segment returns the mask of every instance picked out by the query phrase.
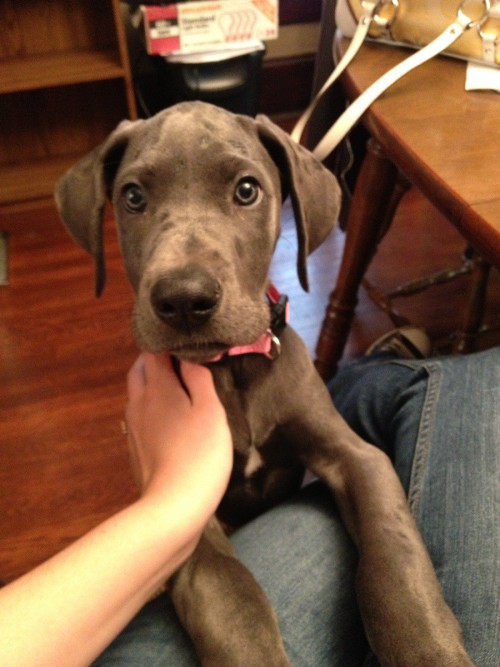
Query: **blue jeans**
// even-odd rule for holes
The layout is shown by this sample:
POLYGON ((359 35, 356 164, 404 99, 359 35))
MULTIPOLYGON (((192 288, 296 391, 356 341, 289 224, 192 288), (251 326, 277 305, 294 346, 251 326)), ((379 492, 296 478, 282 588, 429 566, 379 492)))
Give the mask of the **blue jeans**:
MULTIPOLYGON (((467 649, 477 667, 497 667, 500 663, 500 347, 478 354, 413 362, 394 360, 385 354, 365 358, 340 371, 330 386, 336 406, 351 426, 365 438, 390 454, 434 564, 447 601, 461 623, 467 649)), ((292 664, 297 667, 356 666, 375 664, 365 639, 354 596, 353 581, 357 554, 341 523, 330 494, 320 482, 313 482, 288 501, 240 529, 231 539, 241 559, 261 583, 278 614, 285 645, 292 664)), ((168 665, 179 667, 198 664, 194 652, 165 595, 147 605, 95 664, 138 666, 168 665)))

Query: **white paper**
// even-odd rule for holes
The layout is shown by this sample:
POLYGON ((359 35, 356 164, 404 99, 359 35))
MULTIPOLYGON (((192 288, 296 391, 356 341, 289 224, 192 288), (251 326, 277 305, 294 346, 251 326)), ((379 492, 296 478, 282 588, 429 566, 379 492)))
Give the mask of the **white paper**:
POLYGON ((487 66, 469 62, 467 66, 465 88, 467 91, 476 90, 492 90, 500 93, 500 68, 487 66))

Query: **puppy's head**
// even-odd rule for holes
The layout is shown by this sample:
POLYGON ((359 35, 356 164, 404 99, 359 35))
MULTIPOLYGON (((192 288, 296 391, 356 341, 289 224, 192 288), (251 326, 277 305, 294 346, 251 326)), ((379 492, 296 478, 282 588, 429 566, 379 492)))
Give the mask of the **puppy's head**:
POLYGON ((135 329, 140 346, 152 351, 169 351, 181 357, 204 361, 233 346, 250 344, 268 328, 270 314, 265 298, 268 270, 279 232, 282 201, 290 194, 296 220, 299 245, 298 270, 302 286, 307 289, 306 257, 323 241, 337 220, 340 198, 338 185, 332 174, 265 117, 250 118, 229 113, 217 107, 198 102, 177 105, 148 120, 121 123, 107 140, 68 172, 57 185, 56 200, 62 218, 75 240, 95 258, 97 294, 102 291, 105 279, 102 221, 106 198, 112 200, 125 267, 136 294, 135 329))

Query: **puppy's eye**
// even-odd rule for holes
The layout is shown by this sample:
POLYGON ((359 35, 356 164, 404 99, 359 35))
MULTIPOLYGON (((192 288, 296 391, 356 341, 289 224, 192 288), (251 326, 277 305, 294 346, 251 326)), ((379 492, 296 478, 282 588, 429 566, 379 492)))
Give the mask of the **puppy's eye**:
POLYGON ((261 192, 260 186, 257 180, 251 177, 245 177, 238 182, 235 192, 235 200, 241 205, 248 206, 256 202, 261 192))
POLYGON ((146 198, 144 193, 138 185, 134 184, 127 184, 122 191, 126 209, 133 213, 142 212, 146 206, 146 198))

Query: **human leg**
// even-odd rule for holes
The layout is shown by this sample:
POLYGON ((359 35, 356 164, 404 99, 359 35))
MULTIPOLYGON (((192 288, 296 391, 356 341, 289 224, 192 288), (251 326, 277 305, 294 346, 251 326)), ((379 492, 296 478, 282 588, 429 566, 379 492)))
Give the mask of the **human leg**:
POLYGON ((430 377, 428 394, 435 392, 435 400, 430 399, 423 415, 422 426, 414 462, 409 496, 410 504, 430 553, 443 589, 444 595, 462 625, 465 643, 473 661, 480 667, 497 667, 500 663, 500 445, 500 347, 483 354, 444 360, 427 365, 430 377))
POLYGON ((241 529, 232 538, 240 559, 249 567, 266 592, 277 613, 286 649, 292 665, 299 667, 356 667, 362 666, 367 646, 354 594, 354 576, 357 560, 356 551, 342 524, 329 490, 320 482, 314 482, 297 493, 296 497, 241 529))
POLYGON ((500 662, 500 589, 498 579, 500 568, 500 526, 499 505, 500 483, 500 347, 479 354, 413 362, 391 361, 388 355, 367 358, 338 374, 331 387, 337 407, 354 429, 389 454, 408 493, 410 505, 434 564, 446 599, 462 626, 466 646, 473 660, 480 667, 496 667, 500 662))
POLYGON ((93 667, 151 667, 158 667, 166 665, 178 667, 195 667, 199 665, 192 643, 178 620, 170 600, 167 594, 162 594, 144 607, 100 657, 93 663, 93 667))

